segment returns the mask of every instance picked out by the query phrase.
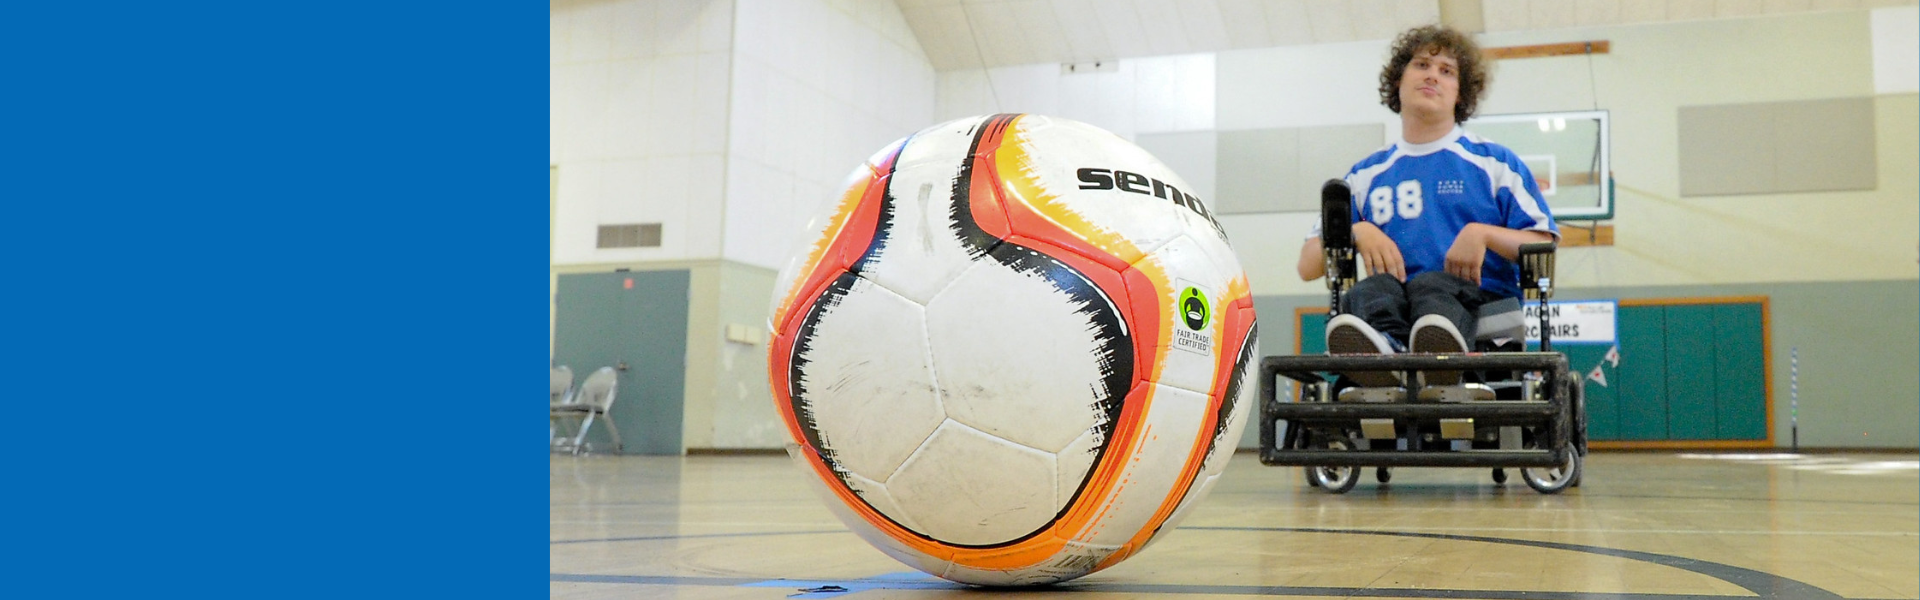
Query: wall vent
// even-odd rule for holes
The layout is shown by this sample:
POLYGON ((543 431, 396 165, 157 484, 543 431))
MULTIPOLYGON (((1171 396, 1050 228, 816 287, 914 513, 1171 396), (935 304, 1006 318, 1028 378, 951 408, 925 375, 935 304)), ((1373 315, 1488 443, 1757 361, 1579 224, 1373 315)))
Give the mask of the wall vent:
POLYGON ((598 227, 597 248, 605 249, 612 248, 661 247, 662 225, 659 223, 643 223, 641 224, 628 224, 602 225, 598 227))

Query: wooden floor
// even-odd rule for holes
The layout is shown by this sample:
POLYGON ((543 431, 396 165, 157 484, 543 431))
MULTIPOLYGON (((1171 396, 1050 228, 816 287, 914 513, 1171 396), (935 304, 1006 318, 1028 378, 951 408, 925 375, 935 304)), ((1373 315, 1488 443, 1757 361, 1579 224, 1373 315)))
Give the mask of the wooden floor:
POLYGON ((872 549, 833 518, 787 457, 776 455, 664 457, 553 457, 551 463, 550 582, 552 598, 987 598, 1005 595, 1070 594, 1077 598, 1629 598, 1633 599, 1764 598, 1920 598, 1920 472, 1912 453, 1788 455, 1597 453, 1590 457, 1582 486, 1552 497, 1535 493, 1515 476, 1500 487, 1481 469, 1402 468, 1387 485, 1375 484, 1371 472, 1347 495, 1332 495, 1305 485, 1299 468, 1267 467, 1245 452, 1235 457, 1217 489, 1177 527, 1145 551, 1107 570, 1039 592, 971 589, 921 574, 872 549))

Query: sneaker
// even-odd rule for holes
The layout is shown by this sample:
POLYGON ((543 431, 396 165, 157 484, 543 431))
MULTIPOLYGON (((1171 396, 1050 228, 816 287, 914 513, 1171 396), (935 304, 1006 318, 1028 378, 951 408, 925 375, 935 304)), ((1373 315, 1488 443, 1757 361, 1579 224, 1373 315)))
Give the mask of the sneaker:
MULTIPOLYGON (((1361 319, 1349 314, 1343 314, 1333 317, 1327 324, 1327 347, 1330 355, 1378 355, 1395 353, 1392 342, 1361 319)), ((1340 373, 1343 377, 1352 381, 1360 387, 1397 387, 1402 385, 1402 377, 1395 371, 1356 371, 1340 373)))
MULTIPOLYGON (((1441 315, 1433 314, 1418 318, 1411 329, 1410 343, 1413 353, 1463 353, 1469 350, 1464 338, 1449 319, 1441 315)), ((1428 385, 1451 386, 1461 384, 1461 371, 1431 371, 1421 373, 1421 384, 1428 385)))

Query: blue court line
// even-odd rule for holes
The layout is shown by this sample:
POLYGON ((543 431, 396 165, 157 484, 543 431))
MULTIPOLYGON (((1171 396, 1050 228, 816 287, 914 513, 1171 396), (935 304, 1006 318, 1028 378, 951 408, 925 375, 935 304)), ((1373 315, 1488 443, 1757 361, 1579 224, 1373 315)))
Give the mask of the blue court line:
POLYGON ((875 589, 896 590, 965 590, 973 587, 941 579, 920 572, 903 572, 856 580, 832 581, 788 580, 784 579, 768 580, 747 584, 742 587, 785 588, 797 588, 800 593, 787 596, 790 598, 811 599, 823 599, 875 589))

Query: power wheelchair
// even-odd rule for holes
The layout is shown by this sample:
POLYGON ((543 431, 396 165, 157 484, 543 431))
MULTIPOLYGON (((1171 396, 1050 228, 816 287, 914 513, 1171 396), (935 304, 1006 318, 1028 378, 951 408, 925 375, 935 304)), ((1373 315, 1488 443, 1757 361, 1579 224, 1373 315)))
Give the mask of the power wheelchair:
MULTIPOLYGON (((1505 483, 1507 468, 1519 468, 1526 485, 1543 494, 1554 494, 1579 484, 1587 446, 1582 377, 1570 372, 1566 356, 1551 350, 1550 299, 1556 245, 1550 241, 1522 245, 1518 256, 1524 298, 1540 302, 1540 351, 1525 352, 1525 319, 1519 298, 1492 303, 1480 308, 1474 352, 1450 354, 1336 355, 1269 356, 1260 361, 1260 461, 1269 466, 1305 466, 1308 484, 1338 494, 1353 490, 1364 467, 1376 467, 1376 481, 1388 483, 1393 466, 1491 467, 1494 482, 1505 483), (1427 369, 1468 372, 1458 386, 1358 387, 1333 373, 1396 371, 1406 383, 1420 381, 1414 375, 1427 369), (1297 398, 1280 398, 1277 375, 1296 381, 1297 398)), ((1358 280, 1351 229, 1351 194, 1344 180, 1328 180, 1322 190, 1322 238, 1332 313, 1339 313, 1341 295, 1358 280)))

